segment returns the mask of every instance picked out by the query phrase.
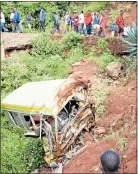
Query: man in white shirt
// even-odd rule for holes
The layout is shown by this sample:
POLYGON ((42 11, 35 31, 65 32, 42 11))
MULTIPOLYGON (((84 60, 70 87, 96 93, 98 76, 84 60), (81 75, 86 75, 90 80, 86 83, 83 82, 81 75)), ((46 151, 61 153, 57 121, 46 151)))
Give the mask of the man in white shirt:
POLYGON ((79 30, 80 34, 83 34, 85 32, 83 31, 84 25, 84 15, 82 10, 79 16, 79 30))
POLYGON ((0 9, 0 33, 4 27, 5 19, 4 15, 2 11, 2 9, 0 9))

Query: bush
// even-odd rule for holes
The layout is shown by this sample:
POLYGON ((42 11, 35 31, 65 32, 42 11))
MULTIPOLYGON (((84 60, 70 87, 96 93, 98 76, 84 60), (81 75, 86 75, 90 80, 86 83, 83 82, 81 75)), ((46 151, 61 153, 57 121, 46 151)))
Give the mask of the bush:
POLYGON ((100 11, 104 8, 109 5, 111 5, 111 2, 99 2, 101 3, 97 2, 91 2, 87 3, 87 4, 84 8, 84 13, 87 13, 89 11, 93 12, 96 11, 100 11))
POLYGON ((74 47, 80 46, 81 45, 80 42, 81 37, 80 34, 73 31, 68 33, 67 33, 64 38, 63 37, 62 43, 64 46, 64 48, 70 49, 74 47))
POLYGON ((41 6, 45 9, 47 14, 47 18, 46 23, 48 27, 51 23, 52 19, 52 13, 50 12, 55 11, 59 10, 58 9, 58 7, 56 3, 54 2, 1 2, 1 6, 5 15, 6 20, 6 22, 8 18, 8 21, 10 16, 11 10, 16 7, 19 12, 21 16, 22 21, 24 22, 23 27, 24 28, 28 28, 26 17, 29 14, 27 13, 31 13, 32 19, 32 28, 35 29, 39 29, 39 10, 41 6))
POLYGON ((39 58, 41 55, 41 58, 45 59, 47 57, 45 56, 59 55, 63 56, 63 45, 58 42, 60 41, 55 40, 51 40, 50 37, 45 34, 44 34, 38 38, 36 39, 38 40, 34 40, 33 43, 33 48, 31 54, 36 57, 39 58))
POLYGON ((23 137, 22 133, 24 132, 20 130, 20 131, 12 127, 12 126, 11 124, 10 126, 5 117, 3 118, 2 119, 2 125, 1 134, 2 132, 1 139, 1 172, 4 173, 28 173, 35 169, 40 167, 43 163, 43 157, 44 153, 42 144, 41 144, 40 140, 36 139, 28 138, 23 137))
POLYGON ((100 38, 99 40, 98 38, 97 44, 98 48, 99 48, 101 53, 104 52, 109 52, 109 49, 107 48, 108 44, 107 40, 104 38, 100 38))
POLYGON ((99 55, 99 57, 95 57, 94 54, 92 57, 93 52, 89 55, 92 60, 94 60, 99 67, 100 69, 100 71, 104 72, 105 71, 108 64, 112 62, 116 62, 120 60, 116 59, 116 57, 107 52, 102 53, 104 54, 99 55))

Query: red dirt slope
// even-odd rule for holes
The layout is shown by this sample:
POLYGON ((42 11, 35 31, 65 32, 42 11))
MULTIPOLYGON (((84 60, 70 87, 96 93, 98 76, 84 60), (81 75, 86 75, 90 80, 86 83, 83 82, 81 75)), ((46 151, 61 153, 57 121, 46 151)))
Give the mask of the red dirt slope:
MULTIPOLYGON (((133 130, 136 130, 136 78, 134 78, 130 80, 126 86, 114 87, 113 88, 111 93, 107 99, 107 108, 108 108, 104 116, 103 115, 103 119, 97 120, 97 125, 104 127, 106 129, 106 133, 107 135, 111 135, 112 133, 116 133, 120 131, 119 135, 121 139, 122 138, 126 138, 128 142, 126 146, 126 149, 123 154, 123 160, 121 160, 122 166, 120 173, 136 173, 136 136, 132 136, 131 134, 133 130), (121 130, 125 125, 127 126, 127 130, 123 132, 121 132, 121 130), (112 130, 110 130, 112 124, 112 130)), ((87 149, 68 164, 64 167, 64 169, 63 173, 88 173, 99 172, 98 168, 100 155, 106 150, 111 149, 113 149, 119 153, 120 153, 120 148, 116 139, 110 139, 109 137, 108 141, 103 138, 99 142, 99 144, 94 143, 96 142, 91 141, 91 144, 88 145, 87 149)))

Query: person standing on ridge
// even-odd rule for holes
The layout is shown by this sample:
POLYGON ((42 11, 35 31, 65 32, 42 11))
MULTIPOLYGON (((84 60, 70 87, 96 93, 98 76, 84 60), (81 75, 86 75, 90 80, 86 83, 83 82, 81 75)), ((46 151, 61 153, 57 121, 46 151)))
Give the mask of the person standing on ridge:
POLYGON ((121 8, 120 13, 117 17, 116 20, 116 24, 117 24, 119 29, 118 33, 118 37, 121 38, 124 32, 124 21, 123 16, 124 10, 122 9, 121 8))
POLYGON ((94 18, 94 29, 96 33, 96 35, 97 37, 100 30, 100 19, 99 14, 100 13, 96 12, 96 16, 94 18))
POLYGON ((56 12, 52 12, 52 13, 54 16, 54 24, 53 28, 51 32, 53 35, 56 31, 57 30, 59 34, 60 32, 60 26, 59 17, 58 17, 56 12))
POLYGON ((31 30, 31 15, 29 13, 26 18, 27 19, 29 31, 31 30))
POLYGON ((72 18, 73 19, 74 31, 77 32, 78 32, 78 23, 79 19, 77 11, 74 11, 74 14, 72 18))
POLYGON ((84 15, 82 10, 79 16, 79 30, 80 34, 83 34, 84 32, 84 15))
POLYGON ((107 23, 104 13, 101 14, 100 22, 100 26, 102 29, 102 33, 104 37, 106 37, 106 33, 107 23))
POLYGON ((46 17, 46 13, 42 7, 41 6, 40 13, 40 30, 45 32, 45 27, 46 17))
POLYGON ((2 32, 3 27, 4 29, 5 19, 4 15, 1 8, 0 11, 0 32, 2 32))
POLYGON ((71 23, 71 18, 68 11, 67 13, 66 11, 65 20, 65 33, 70 31, 71 23))
POLYGON ((85 16, 85 23, 88 36, 89 35, 91 35, 92 29, 92 16, 90 12, 88 11, 85 16))
POLYGON ((14 14, 12 20, 12 26, 13 32, 17 32, 21 29, 19 29, 20 18, 20 14, 16 9, 15 7, 13 11, 14 11, 14 14))

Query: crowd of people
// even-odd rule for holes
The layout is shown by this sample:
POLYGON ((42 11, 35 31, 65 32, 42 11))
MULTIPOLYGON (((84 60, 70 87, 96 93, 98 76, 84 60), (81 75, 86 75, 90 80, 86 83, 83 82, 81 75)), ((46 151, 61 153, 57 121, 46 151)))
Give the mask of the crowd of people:
MULTIPOLYGON (((74 11, 74 15, 72 16, 70 16, 68 12, 66 13, 65 18, 65 33, 70 31, 71 30, 78 32, 81 34, 87 35, 100 36, 106 37, 107 35, 107 29, 109 26, 108 26, 106 17, 104 13, 95 12, 91 13, 89 10, 84 16, 84 14, 82 10, 79 15, 77 11, 74 11)), ((122 9, 121 8, 120 13, 116 18, 116 20, 110 27, 111 35, 111 37, 117 36, 118 34, 118 37, 123 37, 121 36, 127 37, 127 31, 130 29, 129 26, 124 24, 124 21, 123 16, 124 10, 122 9)))
POLYGON ((92 34, 96 36, 102 35, 100 36, 106 36, 106 28, 107 26, 105 16, 102 12, 100 17, 100 15, 99 12, 90 13, 90 11, 89 11, 84 15, 83 11, 81 11, 79 15, 77 11, 74 11, 74 15, 71 17, 68 12, 66 13, 65 18, 65 24, 66 26, 65 33, 69 31, 70 30, 77 32, 81 33, 79 34, 90 35, 92 34))
MULTIPOLYGON (((84 16, 84 14, 82 10, 79 14, 77 11, 74 11, 73 15, 70 15, 67 11, 64 17, 64 21, 65 27, 62 26, 62 31, 63 29, 65 34, 70 31, 74 31, 81 34, 88 35, 98 36, 105 37, 107 36, 107 29, 109 26, 107 26, 107 21, 106 17, 104 13, 95 12, 91 13, 89 10, 84 16)), ((123 14, 124 12, 121 8, 120 13, 116 18, 116 20, 110 27, 111 35, 111 37, 118 35, 118 37, 127 36, 127 31, 130 29, 129 26, 124 24, 123 14)), ((20 14, 15 7, 11 12, 10 20, 11 22, 12 28, 12 32, 18 32, 22 33, 23 31, 22 22, 20 14)), ((56 12, 52 12, 53 16, 53 28, 51 32, 53 35, 56 31, 60 33, 60 19, 56 12)), ((46 20, 47 15, 46 14, 45 10, 41 6, 40 11, 40 30, 45 32, 46 20)), ((7 30, 4 26, 5 22, 5 18, 1 8, 0 10, 1 14, 0 16, 1 20, 0 31, 4 30, 5 31, 7 30)), ((32 17, 29 13, 26 17, 27 22, 29 31, 31 31, 32 25, 32 17)))

